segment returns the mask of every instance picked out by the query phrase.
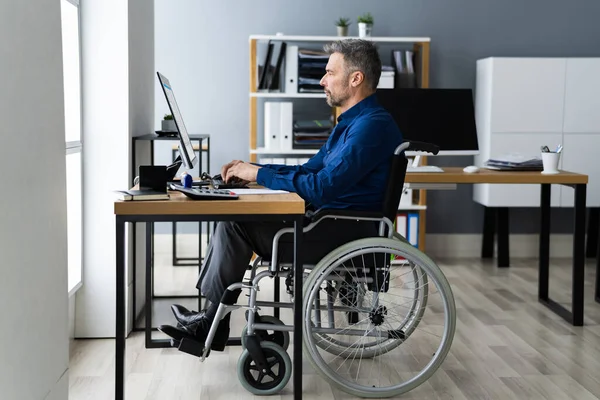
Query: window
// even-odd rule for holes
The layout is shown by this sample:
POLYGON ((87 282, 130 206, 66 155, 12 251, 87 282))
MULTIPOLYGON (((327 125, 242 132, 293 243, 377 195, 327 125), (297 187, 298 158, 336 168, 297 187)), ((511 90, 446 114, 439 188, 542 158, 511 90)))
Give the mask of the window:
POLYGON ((70 295, 82 285, 82 155, 81 126, 81 105, 80 52, 80 35, 79 0, 61 0, 62 38, 65 117, 66 169, 68 236, 68 289, 70 295))

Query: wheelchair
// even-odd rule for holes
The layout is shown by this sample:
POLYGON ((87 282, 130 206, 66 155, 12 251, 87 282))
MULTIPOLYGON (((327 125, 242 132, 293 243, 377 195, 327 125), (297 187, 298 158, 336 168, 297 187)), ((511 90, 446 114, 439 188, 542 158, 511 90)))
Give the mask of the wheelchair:
MULTIPOLYGON (((316 264, 303 266, 303 353, 318 374, 334 386, 351 395, 367 398, 383 398, 400 395, 414 389, 429 379, 440 366, 449 352, 455 332, 456 316, 454 297, 448 281, 436 263, 396 232, 393 224, 403 188, 407 165, 406 149, 437 154, 439 147, 427 143, 404 142, 395 149, 382 213, 339 210, 320 210, 310 217, 310 222, 302 228, 306 233, 326 218, 379 222, 379 236, 351 241, 332 251, 316 264)), ((244 388, 255 395, 271 395, 280 392, 287 384, 292 374, 292 363, 287 351, 290 342, 289 333, 295 328, 274 317, 259 314, 260 307, 276 307, 275 303, 259 302, 256 298, 263 278, 287 278, 288 293, 293 300, 293 285, 289 284, 293 268, 277 261, 278 242, 282 235, 293 233, 293 228, 284 228, 274 238, 271 260, 255 259, 252 265, 250 281, 231 284, 223 296, 215 318, 203 347, 185 339, 180 342, 179 350, 199 356, 202 361, 207 357, 220 320, 236 308, 246 308, 247 323, 241 335, 243 350, 237 365, 238 378, 244 388), (244 306, 235 303, 242 290, 249 290, 248 304, 244 306), (258 272, 259 266, 269 266, 266 270, 258 272)))

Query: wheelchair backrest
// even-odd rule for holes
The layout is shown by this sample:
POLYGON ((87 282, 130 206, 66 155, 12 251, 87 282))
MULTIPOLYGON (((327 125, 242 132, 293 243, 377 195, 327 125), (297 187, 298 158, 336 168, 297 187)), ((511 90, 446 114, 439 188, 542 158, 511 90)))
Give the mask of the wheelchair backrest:
POLYGON ((390 171, 384 199, 384 208, 383 212, 384 216, 390 219, 390 221, 394 222, 397 214, 399 204, 403 189, 408 161, 405 155, 404 150, 398 154, 394 154, 392 157, 392 161, 390 167, 390 171))
POLYGON ((439 151, 439 146, 430 143, 411 141, 406 141, 397 147, 392 157, 392 161, 390 165, 390 172, 384 200, 384 205, 383 214, 394 223, 396 216, 405 181, 407 169, 408 161, 405 154, 405 150, 410 150, 424 152, 428 152, 437 155, 439 151))

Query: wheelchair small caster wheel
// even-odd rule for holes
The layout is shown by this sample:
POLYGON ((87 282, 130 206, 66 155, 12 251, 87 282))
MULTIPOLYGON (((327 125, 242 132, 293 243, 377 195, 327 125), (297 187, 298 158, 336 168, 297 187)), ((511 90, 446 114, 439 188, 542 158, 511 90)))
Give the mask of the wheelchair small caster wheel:
POLYGON ((243 351, 238 361, 237 368, 238 379, 244 388, 254 395, 272 395, 280 392, 287 384, 291 376, 292 368, 291 359, 285 350, 280 346, 271 342, 261 342, 260 345, 268 364, 268 369, 260 371, 247 349, 243 351))
MULTIPOLYGON (((255 329, 255 334, 258 335, 260 341, 266 341, 275 343, 282 347, 285 351, 288 348, 290 340, 290 336, 288 331, 269 331, 259 330, 255 329)), ((282 321, 272 316, 264 315, 260 315, 260 323, 276 325, 285 325, 282 321)), ((241 340, 242 349, 246 349, 246 339, 248 327, 247 325, 242 329, 241 340)))

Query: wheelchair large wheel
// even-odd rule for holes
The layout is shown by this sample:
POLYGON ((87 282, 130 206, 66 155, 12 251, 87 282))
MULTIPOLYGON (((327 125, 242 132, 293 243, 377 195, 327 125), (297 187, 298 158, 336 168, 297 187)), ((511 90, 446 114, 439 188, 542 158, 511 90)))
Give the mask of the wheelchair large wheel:
MULTIPOLYGON (((341 356, 347 356, 352 354, 357 346, 360 346, 362 358, 369 358, 382 354, 382 351, 389 351, 402 343, 415 329, 422 317, 427 303, 428 290, 427 275, 416 265, 409 266, 407 262, 401 262, 405 269, 410 268, 410 276, 405 276, 404 285, 414 287, 412 302, 407 298, 406 304, 411 308, 405 313, 403 320, 398 323, 396 330, 402 330, 403 338, 372 338, 368 340, 364 339, 357 345, 356 338, 349 337, 346 341, 340 340, 339 335, 330 335, 326 333, 315 332, 315 335, 321 336, 315 342, 320 348, 330 353, 341 356)), ((346 311, 346 321, 340 320, 339 313, 334 323, 338 329, 345 325, 349 328, 361 321, 360 310, 364 305, 364 298, 367 291, 365 284, 342 282, 329 281, 326 294, 329 316, 335 315, 333 306, 338 298, 340 303, 352 311, 346 311)))
POLYGON ((351 242, 335 250, 323 259, 310 274, 304 285, 303 326, 304 350, 315 369, 330 382, 346 392, 357 396, 378 398, 394 396, 410 391, 427 380, 443 362, 451 346, 456 324, 455 306, 452 291, 443 273, 431 259, 411 245, 395 239, 369 238, 351 242), (349 300, 339 296, 342 285, 359 288, 356 296, 349 300), (348 313, 356 313, 358 318, 348 320, 348 313), (393 258, 403 261, 396 265, 389 262, 393 258))

